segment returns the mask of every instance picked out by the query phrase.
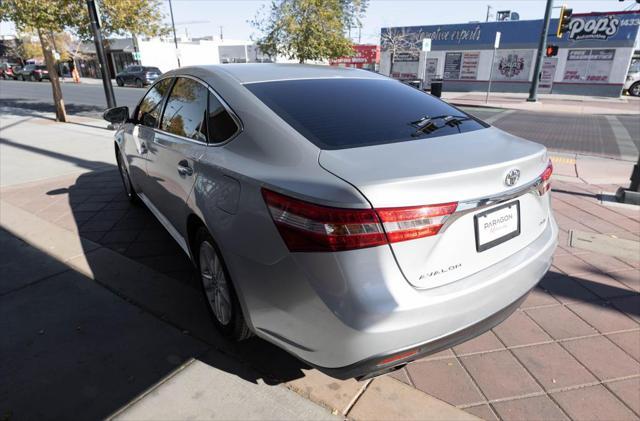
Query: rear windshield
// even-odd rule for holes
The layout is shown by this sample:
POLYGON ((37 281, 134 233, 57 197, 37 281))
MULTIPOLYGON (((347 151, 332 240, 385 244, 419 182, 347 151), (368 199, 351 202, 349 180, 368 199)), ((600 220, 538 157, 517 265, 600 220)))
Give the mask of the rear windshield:
POLYGON ((321 149, 342 149, 436 137, 481 129, 487 127, 474 119, 463 121, 457 125, 447 125, 442 121, 434 120, 435 125, 443 127, 430 133, 425 133, 415 136, 418 126, 412 123, 426 116, 431 117, 448 115, 469 117, 465 113, 430 95, 391 79, 325 79, 291 80, 245 84, 247 88, 285 121, 321 149))
POLYGON ((148 67, 147 66, 146 71, 151 72, 155 72, 159 74, 161 74, 162 73, 159 68, 155 67, 148 67))

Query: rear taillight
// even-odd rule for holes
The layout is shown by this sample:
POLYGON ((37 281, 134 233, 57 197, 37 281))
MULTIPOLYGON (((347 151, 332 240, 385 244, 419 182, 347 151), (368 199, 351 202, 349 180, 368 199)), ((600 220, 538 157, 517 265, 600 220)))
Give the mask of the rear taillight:
POLYGON ((388 239, 390 243, 415 239, 430 236, 437 234, 450 214, 456 211, 457 203, 453 202, 444 204, 412 207, 396 208, 385 208, 376 210, 381 220, 388 239))
POLYGON ((537 191, 542 195, 549 191, 551 187, 551 178, 553 171, 553 167, 552 162, 550 159, 546 168, 543 172, 540 177, 541 183, 537 191))
POLYGON ((318 205, 296 199, 263 189, 262 193, 272 217, 282 237, 290 251, 298 252, 321 251, 340 251, 358 249, 420 238, 437 234, 448 216, 455 211, 457 203, 404 208, 364 209, 354 209, 336 208, 318 205))

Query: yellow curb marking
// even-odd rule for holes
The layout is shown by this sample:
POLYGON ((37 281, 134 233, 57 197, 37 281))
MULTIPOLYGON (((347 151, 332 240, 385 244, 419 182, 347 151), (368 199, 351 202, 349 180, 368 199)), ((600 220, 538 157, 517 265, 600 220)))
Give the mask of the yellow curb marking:
POLYGON ((574 158, 564 157, 554 156, 550 156, 550 158, 554 164, 570 164, 572 165, 576 163, 576 159, 574 158))

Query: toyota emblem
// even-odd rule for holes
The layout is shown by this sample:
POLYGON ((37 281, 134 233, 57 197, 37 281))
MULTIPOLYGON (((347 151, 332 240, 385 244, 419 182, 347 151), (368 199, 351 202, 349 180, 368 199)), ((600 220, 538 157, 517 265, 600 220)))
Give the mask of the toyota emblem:
POLYGON ((520 175, 520 170, 516 169, 511 169, 507 174, 505 178, 505 185, 508 186, 512 186, 516 184, 519 179, 520 175))

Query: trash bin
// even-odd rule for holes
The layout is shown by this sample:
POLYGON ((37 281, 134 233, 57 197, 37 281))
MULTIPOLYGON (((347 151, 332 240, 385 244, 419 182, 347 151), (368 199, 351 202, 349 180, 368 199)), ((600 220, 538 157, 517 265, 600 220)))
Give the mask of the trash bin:
POLYGON ((441 97, 443 84, 443 79, 432 79, 431 82, 431 86, 430 91, 431 95, 433 95, 437 97, 441 97))

